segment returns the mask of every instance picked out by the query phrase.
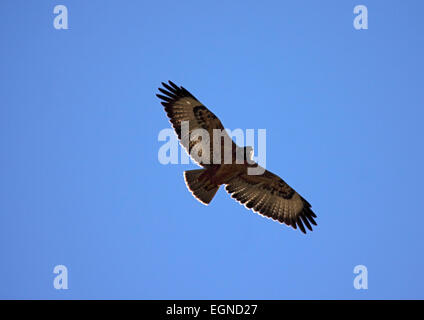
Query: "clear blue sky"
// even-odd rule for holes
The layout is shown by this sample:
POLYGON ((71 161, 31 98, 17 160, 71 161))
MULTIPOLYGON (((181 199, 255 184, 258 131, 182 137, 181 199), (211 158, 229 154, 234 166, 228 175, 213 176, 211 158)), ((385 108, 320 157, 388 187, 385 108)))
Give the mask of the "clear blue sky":
POLYGON ((1 1, 0 100, 0 298, 93 299, 231 299, 361 299, 424 298, 423 191, 424 44, 423 1, 159 1, 1 1), (195 164, 163 166, 158 160, 158 132, 170 125, 155 93, 161 82, 169 79, 185 87, 217 114, 227 128, 267 129, 267 168, 280 175, 309 201, 318 216, 316 230, 306 235, 246 210, 221 189, 208 208, 198 203, 186 189, 182 171, 196 168, 195 164), (369 30, 353 29, 353 7, 365 3, 369 12, 369 30), (68 6, 69 30, 55 30, 53 9, 58 3, 68 6), (55 290, 53 267, 62 264, 69 269, 69 290, 55 290), (368 268, 368 290, 353 289, 353 268, 360 263, 368 268))

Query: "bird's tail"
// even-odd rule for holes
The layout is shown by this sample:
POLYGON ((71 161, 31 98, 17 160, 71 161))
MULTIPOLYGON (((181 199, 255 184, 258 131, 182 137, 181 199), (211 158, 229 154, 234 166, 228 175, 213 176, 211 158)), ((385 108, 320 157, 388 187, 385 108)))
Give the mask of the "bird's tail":
POLYGON ((219 188, 220 185, 212 184, 209 179, 204 173, 206 173, 206 169, 199 169, 195 170, 184 171, 184 175, 185 181, 188 188, 196 199, 197 199, 204 204, 207 205, 210 203, 219 188))

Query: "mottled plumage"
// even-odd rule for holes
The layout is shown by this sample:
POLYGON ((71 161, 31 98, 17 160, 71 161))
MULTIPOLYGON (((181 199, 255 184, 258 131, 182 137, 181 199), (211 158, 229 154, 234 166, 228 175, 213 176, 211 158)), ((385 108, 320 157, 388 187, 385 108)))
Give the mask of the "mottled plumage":
POLYGON ((312 231, 312 225, 316 225, 315 220, 316 216, 311 209, 311 205, 284 181, 276 175, 266 170, 260 175, 249 175, 247 169, 259 166, 246 160, 242 163, 236 163, 237 150, 243 149, 245 156, 248 149, 238 147, 226 133, 222 124, 218 118, 189 92, 185 88, 179 87, 169 80, 169 84, 162 83, 164 88, 159 88, 161 94, 157 94, 163 105, 172 125, 175 130, 182 145, 194 160, 205 169, 191 170, 184 172, 184 177, 188 188, 197 199, 205 204, 209 204, 221 185, 225 185, 226 191, 236 200, 250 209, 264 216, 286 224, 296 229, 297 227, 306 234, 306 228, 312 231), (190 141, 190 136, 197 129, 204 129, 209 133, 210 157, 210 162, 203 161, 201 148, 198 149, 201 139, 190 141), (225 140, 230 146, 231 160, 228 164, 224 158, 225 140), (217 157, 219 163, 213 163, 213 155, 218 149, 222 150, 217 157), (219 129, 223 133, 215 142, 214 130, 219 129), (185 120, 188 125, 188 129, 184 134, 183 125, 185 120))

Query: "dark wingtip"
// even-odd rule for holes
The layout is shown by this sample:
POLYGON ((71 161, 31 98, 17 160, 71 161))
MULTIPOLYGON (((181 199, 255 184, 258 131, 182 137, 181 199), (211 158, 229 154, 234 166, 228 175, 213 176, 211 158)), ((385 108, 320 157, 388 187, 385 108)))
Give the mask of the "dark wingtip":
POLYGON ((177 85, 170 80, 168 80, 168 83, 173 87, 175 88, 173 89, 178 89, 176 90, 180 89, 177 85))
MULTIPOLYGON (((179 98, 188 97, 190 97, 197 100, 190 92, 182 87, 178 87, 175 83, 170 80, 167 82, 170 84, 164 83, 166 82, 161 82, 163 88, 158 88, 159 92, 170 98, 174 101, 175 101, 179 98)), ((160 99, 168 101, 171 103, 173 102, 163 98, 163 95, 159 96, 157 95, 160 99)))
POLYGON ((305 234, 306 234, 306 231, 301 219, 298 217, 297 222, 296 220, 298 227, 299 225, 299 229, 305 234))
POLYGON ((169 102, 173 101, 173 99, 169 97, 159 94, 157 94, 157 98, 158 97, 163 100, 169 102))
POLYGON ((305 217, 309 220, 309 222, 316 226, 317 226, 317 224, 314 219, 313 217, 309 216, 305 217))
POLYGON ((301 219, 306 227, 311 231, 313 231, 313 230, 308 220, 305 215, 301 215, 301 219))

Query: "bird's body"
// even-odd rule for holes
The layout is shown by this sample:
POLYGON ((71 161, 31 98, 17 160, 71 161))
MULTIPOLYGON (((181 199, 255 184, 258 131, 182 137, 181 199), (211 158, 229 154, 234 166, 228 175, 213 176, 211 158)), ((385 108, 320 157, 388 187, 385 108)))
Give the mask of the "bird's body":
POLYGON ((218 185, 227 184, 235 177, 247 173, 247 169, 248 165, 246 164, 220 164, 210 168, 206 169, 206 172, 212 182, 218 185))
POLYGON ((249 147, 240 147, 235 144, 225 131, 223 126, 218 118, 189 92, 169 81, 169 85, 162 82, 165 89, 159 88, 162 94, 156 95, 161 99, 171 123, 175 130, 181 143, 189 154, 203 169, 184 171, 184 177, 188 188, 196 199, 205 204, 209 204, 221 185, 225 185, 225 189, 235 199, 248 208, 265 216, 286 224, 295 228, 299 227, 305 234, 305 226, 312 231, 311 224, 316 225, 315 220, 316 216, 311 209, 311 205, 284 181, 280 177, 261 167, 249 159, 249 147), (251 175, 248 170, 259 167, 261 174, 251 175), (193 135, 197 137, 199 132, 206 134, 197 139, 192 139, 193 135), (206 136, 209 141, 204 141, 206 136))

